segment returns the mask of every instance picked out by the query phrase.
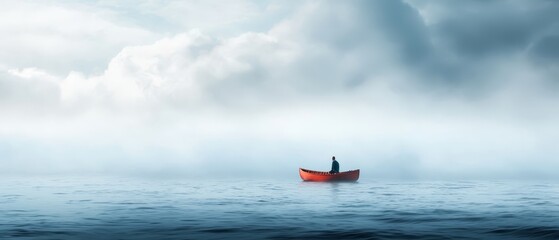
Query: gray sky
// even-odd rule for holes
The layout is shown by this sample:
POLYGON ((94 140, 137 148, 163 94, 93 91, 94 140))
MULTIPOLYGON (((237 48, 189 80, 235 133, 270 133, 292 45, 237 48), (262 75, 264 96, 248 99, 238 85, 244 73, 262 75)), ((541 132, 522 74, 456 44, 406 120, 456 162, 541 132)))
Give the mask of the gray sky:
POLYGON ((0 14, 0 137, 0 174, 98 174, 168 176, 297 176, 297 167, 328 170, 331 155, 337 155, 343 170, 360 168, 367 178, 557 178, 554 169, 558 169, 559 107, 559 2, 543 0, 465 1, 421 0, 327 1, 81 1, 50 0, 46 1, 4 1, 0 14))

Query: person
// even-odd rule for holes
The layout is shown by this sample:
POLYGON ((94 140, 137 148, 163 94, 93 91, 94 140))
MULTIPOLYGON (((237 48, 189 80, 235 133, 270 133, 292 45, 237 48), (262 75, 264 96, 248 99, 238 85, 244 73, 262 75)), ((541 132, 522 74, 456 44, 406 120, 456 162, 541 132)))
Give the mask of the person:
POLYGON ((335 156, 332 156, 332 167, 330 172, 329 173, 331 174, 335 173, 339 173, 339 163, 336 161, 335 156))

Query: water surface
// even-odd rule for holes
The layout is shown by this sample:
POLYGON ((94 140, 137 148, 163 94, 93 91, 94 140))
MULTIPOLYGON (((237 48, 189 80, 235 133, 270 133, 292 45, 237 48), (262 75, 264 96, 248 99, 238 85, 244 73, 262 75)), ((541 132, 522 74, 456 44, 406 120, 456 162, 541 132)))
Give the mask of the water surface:
POLYGON ((50 177, 46 178, 2 178, 0 185, 0 238, 21 239, 276 239, 500 239, 559 239, 559 184, 541 182, 473 181, 444 181, 440 182, 418 181, 360 181, 356 183, 310 183, 297 180, 164 180, 125 178, 72 178, 50 177))

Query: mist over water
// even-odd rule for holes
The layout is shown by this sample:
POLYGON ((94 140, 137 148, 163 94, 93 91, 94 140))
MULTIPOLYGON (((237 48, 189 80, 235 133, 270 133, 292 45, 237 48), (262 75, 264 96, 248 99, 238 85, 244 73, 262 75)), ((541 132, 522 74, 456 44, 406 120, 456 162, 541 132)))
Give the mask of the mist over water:
POLYGON ((559 184, 555 182, 459 181, 381 181, 363 180, 356 183, 321 183, 303 182, 298 179, 272 180, 268 179, 188 180, 184 179, 164 180, 129 178, 86 177, 45 177, 41 178, 2 178, 0 185, 0 237, 12 239, 255 239, 489 239, 559 239, 559 184))

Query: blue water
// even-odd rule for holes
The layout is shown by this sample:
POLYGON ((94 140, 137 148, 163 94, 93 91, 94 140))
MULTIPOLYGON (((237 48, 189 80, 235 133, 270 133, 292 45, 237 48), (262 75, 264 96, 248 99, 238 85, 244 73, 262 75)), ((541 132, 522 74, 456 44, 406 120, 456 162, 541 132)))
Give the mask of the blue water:
POLYGON ((417 181, 361 181, 357 183, 307 183, 297 179, 283 180, 166 180, 123 178, 2 178, 0 185, 0 238, 13 239, 295 239, 534 239, 559 239, 559 183, 547 183, 494 181, 446 181, 439 182, 417 181))

